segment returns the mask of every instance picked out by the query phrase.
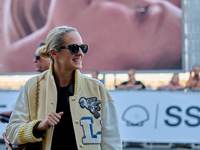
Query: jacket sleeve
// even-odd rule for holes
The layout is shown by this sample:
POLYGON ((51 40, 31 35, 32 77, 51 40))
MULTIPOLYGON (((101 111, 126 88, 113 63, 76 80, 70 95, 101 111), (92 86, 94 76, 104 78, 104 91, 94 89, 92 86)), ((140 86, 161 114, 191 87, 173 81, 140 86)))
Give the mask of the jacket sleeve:
POLYGON ((101 149, 104 150, 122 150, 122 143, 119 128, 118 118, 117 115, 113 100, 109 100, 103 105, 102 110, 102 124, 103 122, 102 130, 102 134, 101 149))
POLYGON ((12 113, 9 123, 6 128, 6 134, 8 139, 12 144, 17 145, 24 144, 29 142, 32 143, 42 141, 42 138, 38 138, 34 137, 33 133, 33 129, 36 124, 42 120, 37 120, 31 121, 30 117, 29 104, 29 99, 27 93, 27 86, 26 84, 20 93, 15 105, 15 107, 12 113))

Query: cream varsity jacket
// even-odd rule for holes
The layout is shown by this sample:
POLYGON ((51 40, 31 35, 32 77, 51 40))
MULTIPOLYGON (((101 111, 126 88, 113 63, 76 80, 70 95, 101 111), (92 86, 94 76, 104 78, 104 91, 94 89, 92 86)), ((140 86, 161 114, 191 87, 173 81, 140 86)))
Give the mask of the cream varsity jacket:
MULTIPOLYGON (((83 75, 77 70, 75 72, 75 78, 74 95, 69 97, 71 113, 76 140, 78 150, 122 150, 122 144, 119 131, 118 120, 114 104, 114 102, 109 94, 107 90, 101 82, 95 79, 87 77, 83 75)), ((55 83, 53 75, 51 70, 48 70, 39 75, 39 97, 38 104, 36 104, 36 95, 37 81, 37 77, 34 77, 27 81, 18 98, 15 107, 11 116, 10 121, 6 129, 6 133, 8 138, 12 144, 16 145, 35 142, 42 141, 42 150, 51 150, 51 142, 54 128, 48 129, 45 133, 45 139, 34 137, 32 131, 35 124, 44 119, 51 112, 55 112, 57 103, 57 92, 55 83), (37 119, 34 118, 37 114, 37 119)), ((70 145, 66 145, 66 148, 71 146, 70 145)), ((60 135, 61 139, 64 135, 60 135)))

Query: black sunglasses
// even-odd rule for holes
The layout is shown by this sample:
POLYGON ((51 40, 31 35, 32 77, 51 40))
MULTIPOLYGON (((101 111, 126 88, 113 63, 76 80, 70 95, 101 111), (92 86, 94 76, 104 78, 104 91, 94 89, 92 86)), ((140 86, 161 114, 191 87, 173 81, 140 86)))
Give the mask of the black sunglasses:
POLYGON ((40 60, 40 56, 39 55, 35 55, 35 59, 38 60, 40 60))
POLYGON ((71 54, 75 55, 79 52, 79 48, 81 48, 81 49, 84 55, 85 54, 86 54, 88 50, 88 45, 86 44, 76 45, 78 44, 69 44, 71 45, 63 46, 59 47, 59 49, 70 49, 68 50, 72 53, 71 54))

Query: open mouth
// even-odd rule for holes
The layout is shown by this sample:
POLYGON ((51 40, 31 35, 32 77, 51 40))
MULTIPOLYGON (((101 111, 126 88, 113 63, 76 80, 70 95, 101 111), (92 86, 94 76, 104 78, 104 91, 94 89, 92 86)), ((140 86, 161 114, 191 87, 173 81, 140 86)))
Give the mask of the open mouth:
POLYGON ((81 63, 81 59, 73 59, 73 62, 80 63, 81 63))

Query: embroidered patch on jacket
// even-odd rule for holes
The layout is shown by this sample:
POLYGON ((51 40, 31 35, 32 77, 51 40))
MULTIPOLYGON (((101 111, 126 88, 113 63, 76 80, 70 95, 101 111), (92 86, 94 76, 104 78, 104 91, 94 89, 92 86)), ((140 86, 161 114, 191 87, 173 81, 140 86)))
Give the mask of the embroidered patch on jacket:
POLYGON ((92 124, 93 124, 93 118, 91 117, 83 117, 80 121, 80 125, 82 126, 84 135, 82 138, 82 143, 85 144, 100 144, 101 142, 101 131, 98 131, 94 136, 92 124))
POLYGON ((85 108, 87 109, 93 114, 96 119, 100 117, 100 114, 96 111, 100 111, 101 107, 100 109, 100 106, 98 106, 101 102, 101 101, 96 99, 98 98, 96 97, 89 98, 81 97, 79 101, 80 106, 81 108, 85 108))

